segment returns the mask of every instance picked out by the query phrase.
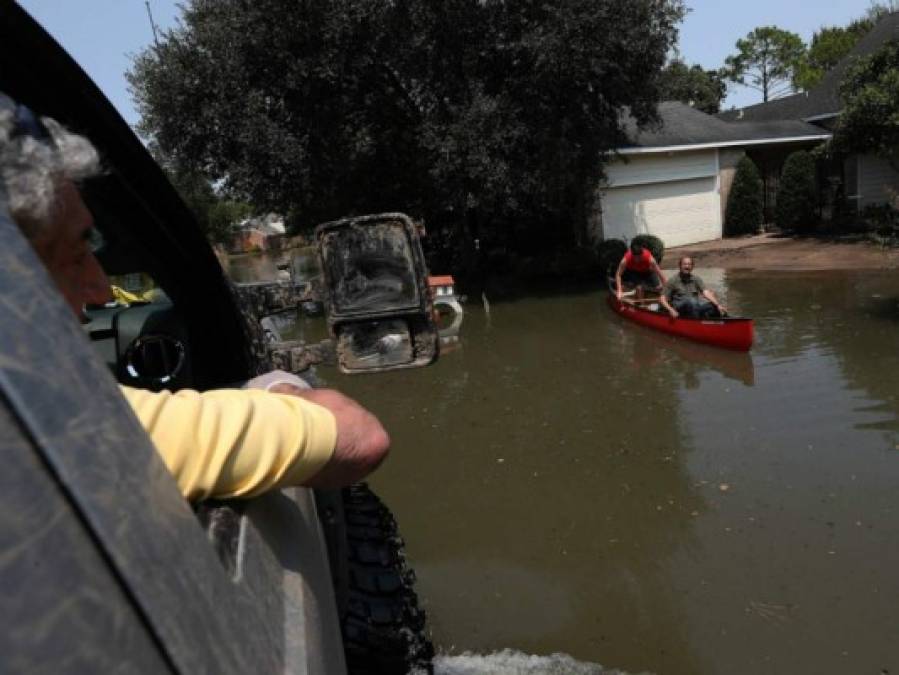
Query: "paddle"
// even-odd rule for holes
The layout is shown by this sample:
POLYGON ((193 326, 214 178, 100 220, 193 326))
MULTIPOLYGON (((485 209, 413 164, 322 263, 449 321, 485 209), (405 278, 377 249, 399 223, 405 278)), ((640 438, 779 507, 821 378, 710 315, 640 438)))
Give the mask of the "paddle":
POLYGON ((638 299, 631 298, 622 296, 621 301, 629 304, 646 304, 659 303, 659 297, 653 297, 638 299))

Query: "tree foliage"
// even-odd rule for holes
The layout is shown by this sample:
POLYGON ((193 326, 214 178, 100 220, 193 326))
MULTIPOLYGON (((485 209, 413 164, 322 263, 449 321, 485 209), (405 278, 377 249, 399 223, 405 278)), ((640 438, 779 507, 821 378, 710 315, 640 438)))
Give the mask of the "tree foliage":
POLYGON ((180 25, 135 59, 129 79, 141 116, 140 130, 177 163, 221 184, 223 190, 263 209, 288 213, 300 227, 353 213, 400 209, 425 218, 436 240, 480 238, 482 245, 542 246, 569 243, 581 239, 592 188, 601 173, 599 158, 623 140, 619 111, 626 106, 640 123, 655 121, 659 83, 645 73, 658 72, 675 40, 684 9, 681 0, 573 0, 550 4, 528 0, 335 0, 331 2, 264 0, 187 0, 180 25))
POLYGON ((736 45, 737 52, 726 58, 724 73, 729 80, 760 91, 765 101, 785 95, 793 91, 796 70, 805 55, 805 44, 797 34, 771 26, 757 27, 744 38, 737 40, 736 45))
POLYGON ((725 236, 736 236, 757 233, 762 224, 764 215, 763 192, 763 185, 756 165, 749 157, 743 156, 738 163, 728 198, 725 212, 724 231, 725 236))
POLYGON ((207 179, 199 174, 184 170, 173 172, 167 172, 170 180, 194 214, 198 223, 210 241, 220 243, 226 243, 231 239, 234 225, 251 216, 254 209, 248 204, 223 197, 217 194, 207 179))
POLYGON ((833 144, 834 148, 843 152, 874 153, 884 158, 899 172, 899 38, 889 42, 872 55, 860 60, 849 69, 841 86, 840 93, 844 103, 844 108, 834 135, 833 144))
POLYGON ((601 271, 607 278, 613 276, 616 268, 628 249, 628 245, 624 240, 616 238, 602 240, 597 247, 597 257, 601 271))
POLYGON ((832 69, 838 62, 850 53, 860 39, 871 30, 878 21, 890 13, 899 11, 899 0, 882 0, 878 2, 872 1, 864 16, 854 20, 844 27, 823 27, 814 33, 806 54, 797 68, 794 83, 796 87, 807 90, 816 85, 828 70, 832 69))
POLYGON ((870 4, 865 14, 865 19, 875 23, 885 16, 895 12, 899 12, 899 0, 871 0, 870 4))
POLYGON ((806 231, 812 229, 816 223, 817 192, 815 164, 811 154, 806 151, 797 151, 787 157, 776 196, 775 221, 779 227, 799 231, 806 231))
POLYGON ((854 21, 845 27, 824 27, 814 33, 805 57, 797 67, 795 78, 795 86, 806 91, 816 85, 827 71, 831 69, 853 49, 860 38, 870 31, 873 25, 873 21, 867 18, 854 21))
POLYGON ((689 66, 678 58, 670 62, 661 72, 660 90, 663 100, 675 100, 690 104, 697 109, 710 114, 719 113, 721 102, 726 94, 726 84, 720 71, 703 69, 700 65, 696 64, 689 66))
POLYGON ((234 225, 251 216, 254 208, 248 203, 229 198, 216 191, 209 179, 194 168, 178 163, 164 154, 156 143, 149 143, 149 150, 166 174, 169 180, 193 213, 199 226, 210 242, 226 244, 231 240, 234 225))

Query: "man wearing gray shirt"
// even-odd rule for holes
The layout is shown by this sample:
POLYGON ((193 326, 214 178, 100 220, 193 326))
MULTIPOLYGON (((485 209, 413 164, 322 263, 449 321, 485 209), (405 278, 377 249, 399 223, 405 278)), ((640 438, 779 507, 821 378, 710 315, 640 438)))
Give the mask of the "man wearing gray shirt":
POLYGON ((726 310, 719 302, 714 293, 706 288, 701 278, 692 274, 693 266, 693 259, 685 255, 679 261, 679 273, 671 277, 666 283, 659 301, 673 319, 682 316, 686 318, 717 318, 726 314, 726 310))

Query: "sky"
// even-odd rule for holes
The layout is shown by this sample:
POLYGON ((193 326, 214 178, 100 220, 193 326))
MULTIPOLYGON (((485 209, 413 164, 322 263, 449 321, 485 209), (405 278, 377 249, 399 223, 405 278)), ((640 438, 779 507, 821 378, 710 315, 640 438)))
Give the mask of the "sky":
MULTIPOLYGON (((133 105, 124 76, 133 56, 151 44, 153 39, 147 8, 148 3, 157 27, 163 29, 174 26, 180 13, 177 7, 179 0, 18 0, 20 4, 51 33, 88 73, 130 124, 135 124, 140 118, 133 105)), ((871 4, 870 0, 831 0, 819 3, 801 3, 797 0, 686 0, 690 11, 681 26, 679 48, 682 58, 689 64, 697 63, 708 69, 722 67, 726 56, 735 51, 735 42, 757 26, 772 25, 797 33, 807 44, 815 31, 823 26, 842 26, 864 15, 871 4)), ((749 88, 732 85, 722 108, 739 107, 761 102, 761 94, 749 88)))

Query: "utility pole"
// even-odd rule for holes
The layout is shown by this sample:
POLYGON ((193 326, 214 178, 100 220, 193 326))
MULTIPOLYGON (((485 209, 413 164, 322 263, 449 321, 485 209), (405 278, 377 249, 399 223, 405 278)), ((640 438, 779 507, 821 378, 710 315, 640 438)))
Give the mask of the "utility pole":
POLYGON ((156 24, 153 19, 151 10, 149 0, 145 0, 145 4, 151 27, 156 48, 158 51, 159 47, 156 24))

